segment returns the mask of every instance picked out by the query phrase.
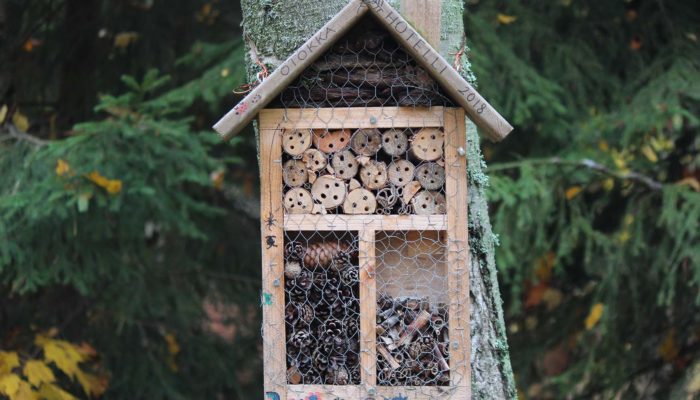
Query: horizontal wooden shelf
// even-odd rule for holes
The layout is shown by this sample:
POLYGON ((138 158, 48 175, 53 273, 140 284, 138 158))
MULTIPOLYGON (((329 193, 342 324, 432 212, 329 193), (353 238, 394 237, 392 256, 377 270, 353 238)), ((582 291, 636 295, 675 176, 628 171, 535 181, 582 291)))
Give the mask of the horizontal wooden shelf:
POLYGON ((329 108, 285 109, 262 109, 259 115, 261 120, 280 121, 276 125, 276 129, 328 129, 363 128, 440 127, 444 126, 444 107, 368 107, 364 108, 329 108))
POLYGON ((336 214, 323 215, 301 214, 284 214, 284 229, 290 231, 359 231, 363 230, 388 231, 394 230, 398 231, 419 230, 426 231, 447 229, 447 215, 358 215, 336 214))
MULTIPOLYGON (((394 387, 380 386, 376 386, 374 390, 374 398, 383 399, 399 399, 404 398, 414 400, 443 399, 466 399, 468 390, 466 386, 398 386, 394 387)), ((347 385, 343 386, 325 385, 287 385, 287 400, 297 400, 308 399, 310 395, 316 395, 318 399, 334 399, 338 398, 346 400, 364 399, 373 396, 369 391, 367 385, 347 385)))

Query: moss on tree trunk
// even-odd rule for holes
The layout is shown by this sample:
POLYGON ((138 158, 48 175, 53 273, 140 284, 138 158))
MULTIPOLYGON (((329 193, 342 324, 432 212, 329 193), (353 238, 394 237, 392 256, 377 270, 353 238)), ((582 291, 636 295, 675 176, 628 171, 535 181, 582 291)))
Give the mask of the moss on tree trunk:
MULTIPOLYGON (((497 240, 491 229, 485 193, 488 179, 484 172, 485 165, 479 147, 479 138, 474 125, 468 121, 467 143, 469 164, 468 168, 470 217, 469 226, 471 253, 471 300, 472 390, 474 399, 507 399, 516 398, 515 386, 510 361, 494 256, 494 248, 497 240)), ((274 67, 280 63, 345 5, 346 0, 329 0, 321 2, 313 0, 242 0, 243 22, 244 31, 257 50, 257 56, 266 64, 274 67)), ((459 0, 442 0, 441 38, 440 52, 450 61, 463 45, 463 3, 459 0)), ((246 63, 251 78, 260 70, 252 60, 252 51, 249 47, 246 63)), ((462 72, 467 79, 474 81, 468 59, 462 57, 462 72)), ((392 5, 398 8, 398 1, 389 1, 392 5)))

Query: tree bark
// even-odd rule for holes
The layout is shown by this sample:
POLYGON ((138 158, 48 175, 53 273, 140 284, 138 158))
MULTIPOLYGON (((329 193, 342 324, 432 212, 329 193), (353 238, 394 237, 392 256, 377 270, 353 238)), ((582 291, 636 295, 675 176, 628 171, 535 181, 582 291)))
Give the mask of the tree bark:
MULTIPOLYGON (((497 239, 491 229, 485 192, 489 180, 483 171, 486 166, 481 155, 476 127, 467 120, 469 199, 469 226, 471 257, 471 339, 472 399, 516 399, 515 385, 510 361, 494 256, 494 249, 497 239)), ((244 32, 255 49, 249 47, 246 62, 251 80, 260 69, 252 60, 255 51, 260 61, 273 66, 278 65, 346 4, 345 0, 242 0, 243 22, 244 32)), ((446 59, 453 60, 463 44, 464 31, 463 18, 464 7, 461 0, 443 0, 441 6, 441 41, 439 50, 446 59)), ((462 74, 471 81, 475 80, 465 54, 461 60, 462 74)), ((394 6, 399 9, 399 1, 389 1, 394 6)))

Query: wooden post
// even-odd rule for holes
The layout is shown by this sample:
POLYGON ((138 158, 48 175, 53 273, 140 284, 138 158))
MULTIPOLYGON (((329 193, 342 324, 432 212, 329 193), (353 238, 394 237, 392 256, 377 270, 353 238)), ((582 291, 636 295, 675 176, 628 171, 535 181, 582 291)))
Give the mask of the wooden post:
POLYGON ((465 150, 466 138, 465 116, 463 109, 445 109, 445 144, 446 194, 448 237, 447 249, 449 308, 449 327, 450 377, 451 385, 457 387, 457 393, 463 393, 458 398, 471 399, 470 343, 470 321, 469 260, 467 192, 466 166, 467 162, 465 150))
POLYGON ((371 229, 359 230, 359 253, 360 275, 360 361, 361 379, 363 390, 363 398, 372 395, 367 391, 376 387, 376 360, 377 356, 376 345, 376 309, 377 305, 376 292, 375 269, 376 264, 375 257, 375 231, 371 229))
POLYGON ((264 387, 266 393, 278 393, 278 400, 286 400, 287 393, 284 306, 285 308, 284 277, 284 248, 282 194, 283 183, 282 174, 282 131, 274 128, 274 124, 267 120, 261 118, 260 147, 261 217, 262 255, 262 283, 261 304, 263 308, 263 355, 265 368, 264 387))

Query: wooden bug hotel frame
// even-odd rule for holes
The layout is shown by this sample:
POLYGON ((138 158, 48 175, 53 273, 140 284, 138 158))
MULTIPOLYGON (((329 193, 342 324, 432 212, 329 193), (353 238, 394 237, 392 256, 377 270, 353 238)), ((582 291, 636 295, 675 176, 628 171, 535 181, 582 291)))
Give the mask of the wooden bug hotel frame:
POLYGON ((260 136, 263 338, 265 399, 470 399, 470 378, 469 267, 465 116, 471 119, 489 139, 499 141, 513 129, 399 13, 382 1, 353 0, 219 121, 214 128, 225 138, 231 138, 257 116, 260 136))

